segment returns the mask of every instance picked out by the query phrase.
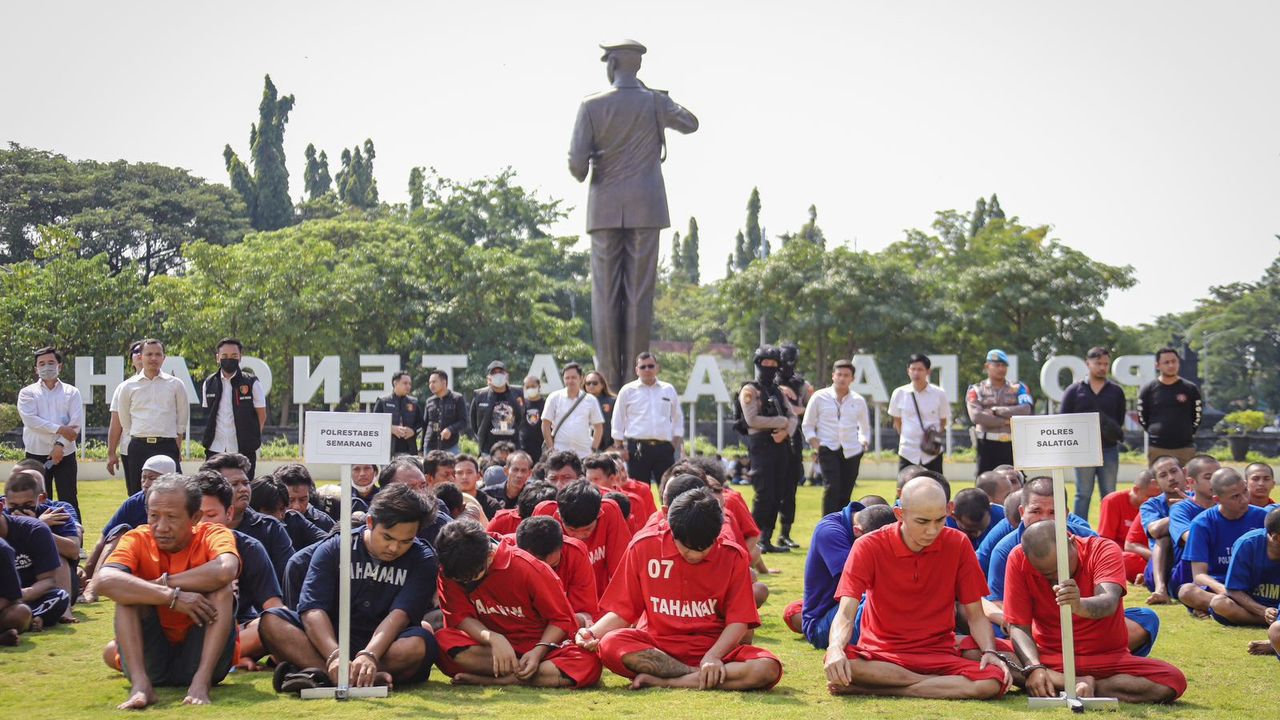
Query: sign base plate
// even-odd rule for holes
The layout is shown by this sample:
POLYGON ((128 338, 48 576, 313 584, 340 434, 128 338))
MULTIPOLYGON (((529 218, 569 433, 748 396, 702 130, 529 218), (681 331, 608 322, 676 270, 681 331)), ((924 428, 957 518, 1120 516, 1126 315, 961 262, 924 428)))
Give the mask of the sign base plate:
POLYGON ((312 688, 305 689, 300 692, 300 697, 305 700, 314 699, 329 699, 344 700, 354 698, 388 698, 389 687, 385 686, 373 686, 371 687, 340 688, 334 687, 312 688))
POLYGON ((1058 697, 1052 698, 1033 697, 1028 699, 1028 705, 1030 709, 1062 708, 1069 708, 1076 713, 1082 713, 1087 709, 1118 709, 1119 703, 1116 698, 1101 697, 1079 698, 1067 698, 1064 693, 1058 697))

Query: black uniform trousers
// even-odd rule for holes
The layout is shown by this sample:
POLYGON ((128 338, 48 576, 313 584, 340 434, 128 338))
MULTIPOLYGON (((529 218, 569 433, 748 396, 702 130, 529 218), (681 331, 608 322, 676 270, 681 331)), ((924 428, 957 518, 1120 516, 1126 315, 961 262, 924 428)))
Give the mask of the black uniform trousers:
MULTIPOLYGON (((78 515, 80 515, 77 487, 78 468, 76 453, 66 453, 60 462, 54 464, 48 472, 45 485, 45 492, 52 498, 56 492, 56 500, 68 503, 74 507, 78 515)), ((26 458, 36 460, 43 464, 49 462, 49 456, 33 454, 28 452, 26 458)))
POLYGON ((668 441, 627 439, 626 445, 628 455, 627 466, 629 476, 639 481, 659 485, 664 473, 675 464, 674 444, 668 441))
POLYGON ((860 463, 865 453, 861 452, 847 459, 841 449, 831 449, 820 445, 817 455, 817 461, 821 470, 825 485, 823 493, 823 515, 842 510, 850 501, 860 469, 860 463))
POLYGON ((751 432, 746 439, 751 463, 750 478, 755 493, 752 511, 753 518, 761 530, 763 541, 771 542, 775 525, 782 507, 783 490, 790 470, 791 450, 788 442, 776 443, 770 431, 751 432))
POLYGON ((180 453, 176 438, 155 438, 131 437, 129 444, 128 456, 130 461, 126 470, 127 495, 131 496, 142 490, 141 481, 143 467, 147 460, 154 456, 161 455, 167 456, 174 460, 177 472, 181 473, 180 453))

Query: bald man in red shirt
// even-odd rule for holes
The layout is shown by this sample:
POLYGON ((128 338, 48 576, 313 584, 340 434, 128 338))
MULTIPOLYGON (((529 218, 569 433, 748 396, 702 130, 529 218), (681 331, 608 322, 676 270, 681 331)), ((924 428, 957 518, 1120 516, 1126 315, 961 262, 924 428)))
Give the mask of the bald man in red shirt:
POLYGON ((1005 615, 1015 649, 1025 666, 1025 685, 1030 696, 1055 697, 1064 687, 1060 606, 1069 606, 1072 612, 1078 695, 1114 697, 1127 703, 1168 703, 1178 699, 1188 686, 1184 674, 1171 664, 1156 659, 1135 656, 1130 652, 1122 599, 1126 591, 1125 567, 1119 549, 1104 537, 1069 537, 1068 555, 1071 578, 1058 584, 1054 523, 1041 522, 1026 529, 1021 545, 1009 556, 1005 590, 1005 615))
POLYGON ((947 501, 942 487, 932 478, 922 477, 909 480, 902 490, 900 507, 894 509, 898 522, 861 537, 851 551, 835 594, 840 602, 830 632, 830 641, 824 662, 829 691, 835 694, 889 695, 949 699, 990 699, 1002 696, 1010 683, 1010 673, 995 645, 995 639, 980 602, 989 590, 969 539, 962 531, 946 527, 947 501), (981 655, 979 660, 966 659, 956 648, 955 605, 959 602, 981 655), (849 645, 858 608, 865 592, 866 598, 858 644, 849 645))
POLYGON ((487 534, 480 524, 470 519, 459 519, 443 527, 437 540, 440 564, 439 593, 445 627, 435 634, 440 648, 439 667, 458 684, 499 685, 521 684, 542 687, 586 687, 596 684, 601 674, 600 662, 594 655, 566 642, 578 628, 559 579, 547 564, 509 542, 487 534))
POLYGON ((772 688, 782 677, 782 662, 769 651, 742 643, 748 631, 761 623, 753 600, 745 550, 722 537, 723 510, 707 488, 681 493, 669 506, 668 519, 642 530, 630 544, 622 566, 600 602, 605 615, 591 627, 577 631, 578 646, 600 653, 603 663, 616 674, 633 679, 631 688, 657 687, 740 690, 772 688))
MULTIPOLYGON (((1155 481, 1154 473, 1149 469, 1143 469, 1137 474, 1132 488, 1128 490, 1117 490, 1102 499, 1098 535, 1111 540, 1122 550, 1126 571, 1126 579, 1132 580, 1144 573, 1149 556, 1149 549, 1145 555, 1126 550, 1126 538, 1143 502, 1159 494, 1160 490, 1155 481)), ((1145 537, 1143 541, 1146 550, 1145 537)))

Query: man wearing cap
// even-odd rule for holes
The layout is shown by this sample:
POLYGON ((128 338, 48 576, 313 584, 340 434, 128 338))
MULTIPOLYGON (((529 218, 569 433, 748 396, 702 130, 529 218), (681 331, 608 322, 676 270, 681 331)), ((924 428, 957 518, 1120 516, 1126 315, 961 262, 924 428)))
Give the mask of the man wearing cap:
POLYGON ((591 174, 587 210, 587 230, 592 239, 592 318, 594 343, 600 371, 615 388, 631 378, 629 360, 648 347, 652 323, 652 306, 659 248, 659 231, 670 226, 665 188, 660 166, 665 150, 664 130, 670 128, 685 134, 698 130, 698 120, 694 115, 670 99, 666 92, 651 90, 636 78, 646 47, 632 40, 601 45, 611 89, 585 97, 579 108, 569 150, 569 171, 581 183, 591 174))
POLYGON ((486 367, 488 386, 475 390, 470 407, 470 424, 476 435, 482 455, 488 454, 494 443, 504 440, 515 442, 524 419, 525 401, 521 390, 509 386, 507 368, 502 360, 494 360, 486 367))
POLYGON ((1033 410, 1033 400, 1026 385, 1019 382, 1011 382, 1006 379, 1008 368, 1008 356, 1003 350, 993 349, 987 354, 985 366, 988 376, 986 380, 970 386, 966 394, 966 404, 969 416, 976 429, 977 469, 978 474, 995 468, 1001 464, 1013 464, 1010 417, 1020 415, 1031 415, 1033 410))

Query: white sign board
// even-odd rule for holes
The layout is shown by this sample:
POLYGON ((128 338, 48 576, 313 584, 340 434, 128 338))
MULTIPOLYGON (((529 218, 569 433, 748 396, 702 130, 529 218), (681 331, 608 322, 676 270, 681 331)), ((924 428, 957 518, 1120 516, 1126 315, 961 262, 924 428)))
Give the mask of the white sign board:
POLYGON ((307 463, 362 464, 385 464, 390 461, 391 437, 391 415, 384 413, 362 413, 307 411, 305 421, 305 435, 304 456, 307 463))
POLYGON ((1014 465, 1020 468, 1060 468, 1095 467, 1103 465, 1099 417, 1097 412, 1053 415, 1027 416, 1016 416, 1011 419, 1014 465))

